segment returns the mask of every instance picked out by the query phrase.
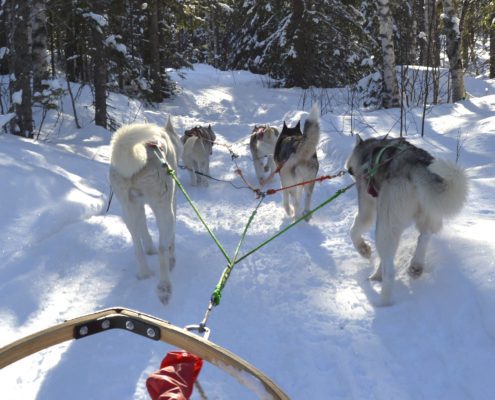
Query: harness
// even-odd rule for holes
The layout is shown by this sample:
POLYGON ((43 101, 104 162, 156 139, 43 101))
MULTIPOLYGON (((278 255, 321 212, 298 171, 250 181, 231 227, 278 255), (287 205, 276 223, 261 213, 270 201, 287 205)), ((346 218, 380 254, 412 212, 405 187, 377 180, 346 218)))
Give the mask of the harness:
POLYGON ((409 148, 406 141, 400 140, 400 142, 398 143, 389 144, 380 148, 375 157, 373 157, 373 151, 372 153, 368 173, 368 183, 367 192, 373 197, 378 197, 379 191, 377 187, 375 177, 378 172, 380 168, 392 161, 395 157, 409 148), (390 157, 383 160, 382 158, 384 154, 388 149, 396 149, 397 151, 393 153, 390 157))
POLYGON ((259 140, 262 140, 263 138, 263 136, 267 127, 266 126, 262 126, 256 127, 255 125, 255 127, 253 130, 252 135, 257 136, 255 137, 259 140))

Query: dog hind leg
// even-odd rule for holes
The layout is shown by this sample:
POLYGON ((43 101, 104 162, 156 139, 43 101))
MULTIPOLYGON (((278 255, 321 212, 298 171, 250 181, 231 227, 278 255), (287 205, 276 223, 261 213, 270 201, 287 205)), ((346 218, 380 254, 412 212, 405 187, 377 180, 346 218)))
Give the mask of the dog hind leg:
POLYGON ((143 218, 145 218, 144 205, 140 203, 132 202, 128 200, 122 201, 123 211, 123 219, 131 235, 135 253, 139 268, 138 274, 137 275, 138 279, 144 279, 153 275, 152 271, 149 268, 147 263, 143 246, 142 230, 143 218))
POLYGON ((137 223, 140 234, 141 239, 145 252, 150 255, 158 253, 155 247, 147 226, 145 210, 144 206, 141 207, 137 207, 136 211, 137 215, 137 223))
POLYGON ((198 184, 198 176, 196 173, 196 172, 198 169, 195 161, 192 161, 191 164, 190 171, 191 185, 193 186, 197 186, 198 184))
POLYGON ((171 199, 163 198, 156 205, 151 205, 156 217, 159 233, 159 251, 160 273, 159 282, 157 286, 157 293, 160 300, 163 304, 167 304, 171 296, 172 288, 170 279, 171 259, 175 258, 175 254, 171 254, 171 251, 175 251, 173 238, 175 234, 175 220, 172 202, 171 199))
POLYGON ((429 232, 425 231, 420 233, 417 242, 417 246, 414 253, 413 257, 407 271, 410 277, 417 278, 423 273, 425 260, 426 251, 427 245, 431 236, 429 232))
POLYGON ((417 205, 414 201, 408 203, 408 199, 413 199, 414 197, 410 189, 407 185, 392 180, 390 183, 382 188, 377 204, 376 239, 376 246, 378 254, 380 258, 380 264, 382 275, 381 303, 385 306, 391 304, 392 287, 394 283, 395 275, 394 258, 397 251, 401 235, 413 218, 414 213, 417 209, 417 205))
MULTIPOLYGON (((305 198, 304 201, 304 206, 303 215, 307 214, 311 209, 311 200, 315 184, 314 182, 305 186, 304 187, 305 198)), ((309 221, 311 218, 311 216, 307 216, 304 220, 309 221)))
POLYGON ((361 256, 369 259, 371 256, 371 248, 368 243, 365 242, 362 236, 364 232, 368 230, 375 218, 376 210, 376 200, 366 193, 363 193, 361 188, 358 188, 358 212, 355 217, 354 222, 351 228, 351 238, 355 248, 361 256))
POLYGON ((386 215, 382 215, 387 211, 383 213, 379 213, 377 220, 376 235, 376 246, 378 254, 380 258, 380 266, 379 264, 380 273, 375 272, 375 275, 381 275, 382 280, 381 297, 381 305, 386 306, 391 304, 391 299, 392 289, 395 277, 394 258, 398 247, 400 235, 401 235, 402 231, 399 226, 391 224, 386 215))
POLYGON ((290 217, 292 217, 292 208, 290 202, 289 194, 288 190, 284 190, 286 191, 283 191, 283 205, 287 215, 290 217))
POLYGON ((299 187, 297 187, 294 189, 289 190, 290 195, 292 199, 293 211, 293 215, 294 219, 300 218, 301 214, 301 205, 302 189, 299 187))

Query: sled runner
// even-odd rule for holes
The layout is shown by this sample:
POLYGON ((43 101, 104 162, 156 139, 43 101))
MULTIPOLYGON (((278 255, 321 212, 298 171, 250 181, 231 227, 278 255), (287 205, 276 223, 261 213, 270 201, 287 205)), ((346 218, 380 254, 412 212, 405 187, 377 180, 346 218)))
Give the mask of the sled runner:
POLYGON ((38 332, 16 341, 0 349, 0 368, 3 368, 23 358, 49 347, 69 340, 80 339, 105 331, 115 329, 122 329, 146 337, 152 340, 161 341, 175 346, 185 351, 170 352, 162 362, 160 369, 150 377, 147 386, 153 399, 188 399, 194 382, 201 368, 202 360, 209 362, 235 378, 243 378, 237 380, 249 389, 253 386, 252 383, 260 383, 266 392, 263 398, 272 398, 276 400, 289 400, 288 396, 269 378, 255 367, 236 355, 208 340, 191 332, 187 329, 177 327, 164 320, 125 308, 110 308, 73 319, 38 332), (184 397, 167 397, 162 394, 170 393, 175 396, 179 393, 184 397), (246 382, 246 373, 253 381, 246 382), (179 387, 173 387, 179 382, 179 387))

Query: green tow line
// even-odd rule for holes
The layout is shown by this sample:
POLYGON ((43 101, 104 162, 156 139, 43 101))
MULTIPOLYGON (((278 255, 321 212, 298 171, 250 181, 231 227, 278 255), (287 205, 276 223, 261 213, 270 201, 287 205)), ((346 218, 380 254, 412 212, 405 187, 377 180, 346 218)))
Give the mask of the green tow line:
POLYGON ((220 303, 223 288, 224 288, 232 270, 235 264, 236 264, 241 260, 237 260, 238 255, 242 244, 245 238, 247 231, 253 220, 256 214, 259 207, 264 199, 264 196, 262 196, 256 207, 250 216, 237 246, 235 250, 234 256, 231 260, 228 265, 224 270, 221 277, 212 294, 211 299, 212 303, 216 306, 220 303))
POLYGON ((155 147, 155 153, 162 163, 162 166, 167 169, 167 173, 171 176, 195 212, 201 222, 206 229, 221 252, 226 259, 228 263, 222 274, 220 279, 212 293, 209 311, 212 305, 216 306, 220 304, 223 290, 230 276, 232 270, 234 266, 272 241, 296 225, 303 220, 307 218, 344 193, 356 183, 351 184, 341 189, 337 190, 335 194, 324 201, 316 207, 287 226, 243 255, 239 259, 238 257, 241 247, 245 239, 248 230, 265 196, 263 194, 261 198, 248 220, 235 250, 234 255, 231 259, 224 248, 206 223, 198 209, 179 180, 175 172, 166 162, 160 151, 155 147))

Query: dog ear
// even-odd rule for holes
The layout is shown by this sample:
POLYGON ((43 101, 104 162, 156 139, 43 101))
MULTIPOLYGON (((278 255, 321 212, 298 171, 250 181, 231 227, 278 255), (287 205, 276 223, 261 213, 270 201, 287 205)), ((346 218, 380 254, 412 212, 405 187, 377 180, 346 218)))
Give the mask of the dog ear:
POLYGON ((172 119, 171 115, 169 115, 165 129, 166 131, 170 133, 174 133, 175 135, 175 131, 172 124, 172 119))
POLYGON ((362 143, 363 141, 363 140, 360 136, 359 134, 354 135, 356 136, 356 140, 355 144, 356 146, 362 143))
POLYGON ((283 129, 286 129, 287 127, 285 121, 283 123, 283 129))

